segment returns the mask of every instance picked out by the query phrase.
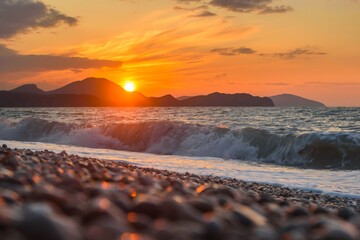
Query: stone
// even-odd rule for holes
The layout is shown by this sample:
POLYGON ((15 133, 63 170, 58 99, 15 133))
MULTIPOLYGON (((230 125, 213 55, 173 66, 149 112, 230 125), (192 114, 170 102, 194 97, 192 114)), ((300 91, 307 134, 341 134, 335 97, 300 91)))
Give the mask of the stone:
POLYGON ((155 219, 161 216, 161 210, 159 206, 153 203, 149 202, 141 202, 135 206, 132 210, 134 212, 144 214, 149 216, 155 219))

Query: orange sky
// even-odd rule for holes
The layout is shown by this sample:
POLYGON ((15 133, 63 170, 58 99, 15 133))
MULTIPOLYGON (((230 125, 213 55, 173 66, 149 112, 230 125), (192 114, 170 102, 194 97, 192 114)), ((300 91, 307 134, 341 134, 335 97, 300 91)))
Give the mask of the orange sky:
POLYGON ((291 93, 322 102, 330 106, 360 106, 360 3, 356 0, 189 0, 46 0, 40 2, 29 0, 22 0, 22 4, 40 9, 25 18, 17 1, 11 0, 4 3, 0 0, 0 89, 10 89, 25 83, 35 83, 44 90, 54 89, 70 82, 83 79, 90 76, 107 78, 120 84, 132 80, 137 86, 137 90, 148 96, 158 96, 171 93, 175 96, 205 94, 216 91, 228 93, 245 92, 255 95, 268 96, 284 93, 291 93), (8 28, 4 28, 5 24, 10 24, 8 28), (22 16, 15 19, 11 16, 22 16))

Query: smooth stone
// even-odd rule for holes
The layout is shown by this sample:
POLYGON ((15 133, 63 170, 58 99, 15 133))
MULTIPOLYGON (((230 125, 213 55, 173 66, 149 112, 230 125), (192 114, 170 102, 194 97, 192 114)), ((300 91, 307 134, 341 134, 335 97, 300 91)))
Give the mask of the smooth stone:
POLYGON ((320 206, 319 206, 314 210, 314 214, 325 214, 329 213, 327 209, 320 206))
POLYGON ((341 209, 338 214, 338 216, 346 220, 348 220, 354 216, 355 214, 355 212, 351 209, 346 207, 342 209, 341 209))
POLYGON ((214 208, 212 204, 204 200, 196 199, 192 200, 191 199, 188 203, 193 207, 204 213, 206 212, 210 212, 214 210, 214 208))
POLYGON ((240 223, 245 226, 250 227, 252 227, 254 224, 254 222, 249 218, 243 214, 236 211, 233 212, 233 213, 236 219, 240 223))
POLYGON ((144 214, 149 216, 155 219, 156 218, 160 217, 161 213, 161 210, 159 206, 153 203, 149 202, 140 202, 131 210, 134 212, 144 214))
POLYGON ((332 230, 327 233, 326 236, 323 237, 322 240, 353 240, 354 238, 352 236, 345 232, 337 229, 336 230, 332 230))
POLYGON ((292 213, 291 211, 289 215, 291 216, 298 217, 303 216, 307 216, 308 214, 308 212, 304 209, 300 207, 295 207, 297 208, 293 209, 292 213))
POLYGON ((173 221, 177 220, 181 217, 182 207, 182 206, 175 201, 173 200, 165 200, 160 204, 163 217, 173 221))
POLYGON ((46 204, 42 204, 38 203, 24 206, 23 210, 24 218, 15 225, 16 229, 22 233, 29 240, 46 240, 50 239, 55 240, 64 240, 71 239, 76 240, 81 239, 81 234, 77 225, 72 219, 57 214, 46 204))
POLYGON ((154 182, 150 177, 144 176, 140 176, 138 179, 140 183, 141 184, 145 186, 151 186, 155 183, 154 182))
POLYGON ((222 229, 220 225, 216 222, 211 222, 205 225, 205 227, 203 237, 203 239, 212 240, 219 240, 223 239, 222 234, 222 229))

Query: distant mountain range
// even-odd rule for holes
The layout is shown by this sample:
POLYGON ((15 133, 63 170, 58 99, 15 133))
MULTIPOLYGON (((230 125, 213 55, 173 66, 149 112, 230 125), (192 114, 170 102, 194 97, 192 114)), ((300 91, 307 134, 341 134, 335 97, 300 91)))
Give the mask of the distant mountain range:
MULTIPOLYGON (((103 106, 110 107, 115 107, 120 106, 124 107, 139 106, 169 106, 173 107, 188 106, 194 107, 197 106, 246 106, 273 107, 275 102, 281 104, 282 95, 274 96, 275 101, 268 97, 258 97, 243 93, 239 94, 226 94, 217 92, 206 95, 188 97, 176 98, 171 95, 167 95, 160 97, 147 97, 138 92, 127 92, 120 86, 111 81, 104 78, 88 78, 81 81, 73 82, 62 87, 48 92, 41 90, 34 84, 28 84, 21 86, 9 91, 0 91, 0 107, 99 107, 103 106)), ((290 95, 296 98, 312 102, 313 101, 290 95)), ((284 98, 284 102, 292 102, 293 100, 289 101, 284 98)))
POLYGON ((272 96, 270 97, 273 102, 275 106, 286 107, 292 106, 295 107, 324 107, 326 106, 322 103, 317 101, 310 100, 305 98, 290 94, 280 94, 282 95, 278 95, 272 96))
MULTIPOLYGON (((281 95, 277 95, 269 97, 272 101, 275 107, 326 107, 323 103, 316 101, 308 99, 298 96, 290 94, 279 94, 281 95)), ((182 96, 177 98, 178 100, 185 101, 185 100, 190 98, 194 98, 194 96, 182 96)), ((199 97, 204 97, 202 96, 196 96, 199 97)))

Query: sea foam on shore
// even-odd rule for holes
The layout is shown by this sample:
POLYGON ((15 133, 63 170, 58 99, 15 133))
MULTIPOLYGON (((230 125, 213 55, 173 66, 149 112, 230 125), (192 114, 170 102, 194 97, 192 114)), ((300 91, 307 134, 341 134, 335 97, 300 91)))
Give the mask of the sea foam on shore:
POLYGON ((37 142, 15 141, 9 141, 1 140, 1 143, 6 144, 11 148, 20 148, 29 149, 33 151, 41 151, 45 149, 59 153, 65 149, 67 153, 77 155, 83 157, 89 157, 98 158, 104 160, 125 161, 130 164, 143 167, 162 169, 184 173, 189 172, 199 175, 213 175, 226 178, 234 178, 252 182, 268 184, 325 194, 333 196, 339 196, 356 198, 360 198, 360 189, 359 182, 360 170, 330 170, 306 169, 270 164, 264 164, 247 161, 242 161, 209 157, 180 156, 176 155, 162 155, 97 148, 92 148, 37 142))
POLYGON ((138 167, 117 161, 105 161, 93 158, 85 158, 63 152, 57 154, 50 151, 36 151, 12 149, 2 146, 0 152, 0 235, 6 239, 227 239, 360 239, 360 200, 348 198, 335 197, 274 186, 243 181, 231 178, 227 179, 214 176, 200 176, 189 173, 182 174, 165 170, 138 167))

